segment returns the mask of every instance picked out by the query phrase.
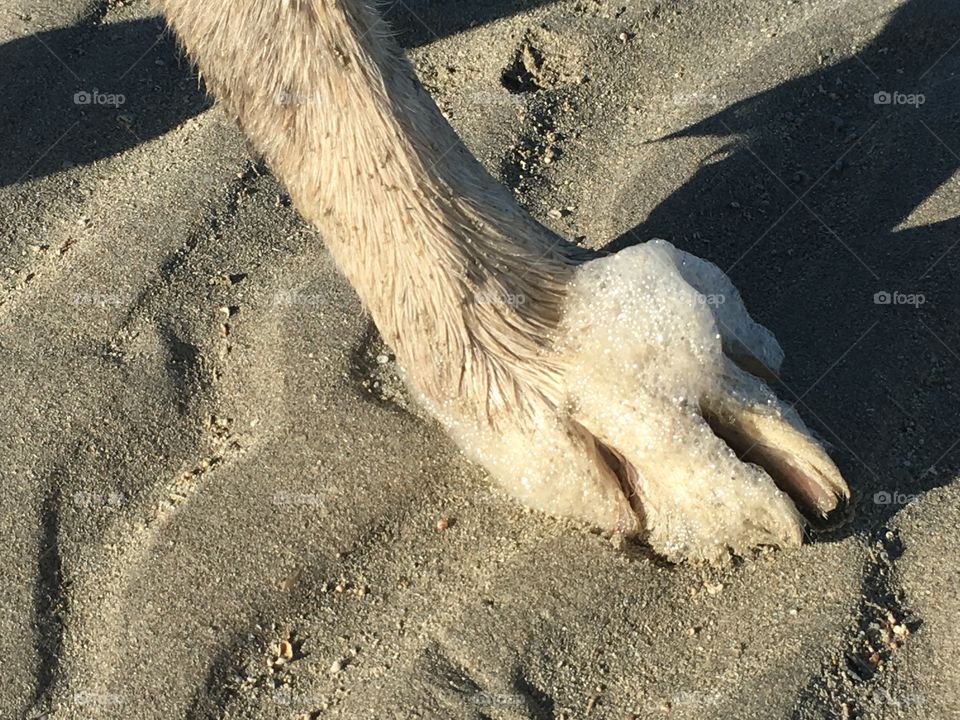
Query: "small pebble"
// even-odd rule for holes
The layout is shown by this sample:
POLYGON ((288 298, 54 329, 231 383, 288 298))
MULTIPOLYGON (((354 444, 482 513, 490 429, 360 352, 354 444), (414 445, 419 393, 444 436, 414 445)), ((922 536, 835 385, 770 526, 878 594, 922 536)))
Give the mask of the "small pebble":
POLYGON ((723 591, 724 587, 723 583, 719 583, 713 584, 708 582, 704 582, 704 587, 709 595, 714 596, 719 594, 723 591))

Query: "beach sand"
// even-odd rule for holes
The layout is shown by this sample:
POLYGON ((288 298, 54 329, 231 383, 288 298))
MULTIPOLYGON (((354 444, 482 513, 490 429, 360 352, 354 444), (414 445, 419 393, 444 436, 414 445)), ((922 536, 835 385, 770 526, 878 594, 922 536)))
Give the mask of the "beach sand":
POLYGON ((638 547, 619 547, 587 529, 527 511, 502 496, 407 399, 389 352, 312 230, 201 85, 146 2, 13 1, 0 8, 0 54, 5 100, 0 106, 0 397, 3 508, 0 517, 0 718, 43 718, 928 718, 960 717, 960 540, 960 399, 959 248, 960 234, 960 7, 949 0, 727 0, 722 3, 582 0, 396 3, 387 12, 423 81, 476 155, 543 223, 589 247, 616 249, 659 236, 728 270, 754 316, 777 333, 787 355, 781 391, 824 438, 857 497, 855 521, 796 550, 756 554, 723 568, 667 565, 638 547))

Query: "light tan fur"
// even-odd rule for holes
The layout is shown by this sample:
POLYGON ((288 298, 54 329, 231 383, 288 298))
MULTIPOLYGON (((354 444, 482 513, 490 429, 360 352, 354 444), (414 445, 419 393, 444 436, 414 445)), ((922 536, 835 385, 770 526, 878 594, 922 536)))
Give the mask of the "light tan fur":
MULTIPOLYGON (((760 469, 761 483, 734 457, 724 477, 694 480, 682 445, 651 452, 630 446, 639 438, 614 426, 601 432, 603 410, 583 410, 617 383, 593 369, 571 336, 581 331, 564 325, 581 268, 602 262, 551 233, 522 210, 465 148, 422 87, 375 10, 360 0, 160 0, 159 4, 216 97, 222 102, 286 187, 300 213, 321 230, 331 254, 360 297, 425 405, 462 445, 523 502, 552 513, 578 518, 610 531, 643 536, 670 557, 711 558, 762 543, 785 545, 800 542, 802 522, 793 505, 760 469), (718 501, 716 488, 727 484, 729 492, 718 501)), ((771 415, 703 392, 701 403, 713 429, 750 458, 750 452, 801 505, 821 516, 830 513, 848 493, 839 473, 795 416, 781 412, 771 415)), ((760 343, 723 331, 723 347, 746 368, 775 365, 760 343)), ((675 407, 650 401, 624 421, 638 429, 678 412, 675 407)), ((759 381, 723 362, 701 367, 700 373, 746 384, 759 381)), ((657 255, 668 273, 681 277, 688 263, 657 255)), ((715 287, 723 281, 707 272, 699 281, 715 287)), ((659 363, 680 362, 661 352, 659 363)), ((615 405, 625 393, 618 389, 610 398, 615 405)))

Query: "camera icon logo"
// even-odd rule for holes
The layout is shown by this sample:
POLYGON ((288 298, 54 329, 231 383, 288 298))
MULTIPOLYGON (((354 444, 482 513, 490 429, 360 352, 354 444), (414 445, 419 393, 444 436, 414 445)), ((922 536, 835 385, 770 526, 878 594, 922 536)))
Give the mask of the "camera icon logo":
POLYGON ((82 90, 75 93, 73 97, 74 104, 79 105, 89 105, 92 103, 93 97, 91 93, 84 90, 82 90))
POLYGON ((892 504, 893 498, 890 492, 886 491, 880 491, 875 493, 873 497, 874 504, 881 505, 887 505, 892 504))
POLYGON ((874 94, 873 98, 875 105, 890 105, 893 101, 893 97, 891 93, 886 91, 879 91, 874 94))
POLYGON ((880 291, 874 294, 873 299, 874 304, 881 305, 887 305, 891 304, 892 300, 892 294, 886 291, 880 291))

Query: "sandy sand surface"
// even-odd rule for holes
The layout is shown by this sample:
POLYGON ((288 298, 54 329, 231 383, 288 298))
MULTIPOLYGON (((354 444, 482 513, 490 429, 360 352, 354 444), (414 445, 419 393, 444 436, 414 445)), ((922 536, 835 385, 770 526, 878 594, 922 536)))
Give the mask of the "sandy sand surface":
POLYGON ((672 567, 566 523, 527 512, 499 495, 434 426, 408 406, 387 351, 315 233, 297 217, 278 183, 249 153, 239 132, 209 100, 146 3, 9 0, 0 7, 0 254, 0 445, 4 497, 0 521, 0 718, 960 718, 960 540, 960 326, 956 285, 960 272, 960 6, 951 0, 807 0, 479 2, 408 2, 389 12, 423 80, 479 158, 546 224, 588 246, 615 248, 659 236, 728 270, 755 316, 776 332, 787 353, 783 391, 827 442, 858 497, 854 523, 797 551, 760 554, 727 568, 672 567))

